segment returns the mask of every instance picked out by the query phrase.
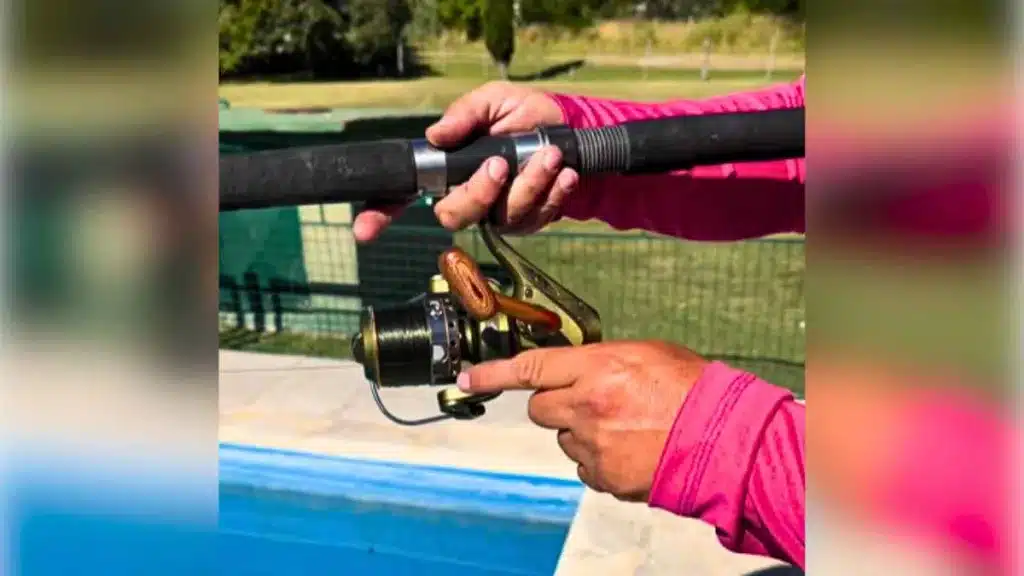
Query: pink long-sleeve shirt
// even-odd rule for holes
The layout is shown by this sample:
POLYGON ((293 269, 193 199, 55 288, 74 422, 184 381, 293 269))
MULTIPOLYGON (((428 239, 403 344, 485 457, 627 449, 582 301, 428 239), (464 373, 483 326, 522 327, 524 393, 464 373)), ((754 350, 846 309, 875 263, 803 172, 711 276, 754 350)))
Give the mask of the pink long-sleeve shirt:
MULTIPOLYGON (((732 551, 771 556, 805 569, 805 408, 786 390, 717 362, 710 364, 693 387, 678 414, 655 475, 649 504, 679 515, 700 519, 714 526, 721 542, 732 551)), ((923 390, 905 399, 895 439, 898 465, 886 467, 878 481, 878 492, 861 503, 879 516, 891 518, 930 539, 938 539, 939 549, 963 551, 966 556, 1001 573, 1009 557, 1010 518, 1005 503, 1011 497, 989 478, 1003 478, 1008 467, 1004 454, 1015 430, 990 406, 948 392, 923 390)), ((612 176, 585 180, 564 206, 561 216, 578 220, 599 219, 618 229, 641 229, 697 241, 735 241, 774 233, 804 232, 804 159, 703 167, 667 175, 612 176)), ((796 82, 744 93, 705 99, 649 104, 554 94, 568 124, 576 128, 605 126, 638 119, 723 112, 768 110, 804 106, 804 78, 796 82)), ((936 210, 935 194, 890 207, 901 228, 919 230, 939 227, 944 235, 1002 230, 1000 202, 990 181, 968 180, 952 211, 936 210)))
MULTIPOLYGON (((774 557, 804 567, 804 407, 786 390, 717 362, 710 365, 693 388, 678 415, 659 464, 650 497, 650 505, 680 515, 700 519, 714 526, 722 543, 730 550, 774 557)), ((713 241, 739 240, 775 233, 804 231, 804 160, 800 159, 700 167, 667 175, 612 176, 586 180, 563 208, 562 216, 578 220, 600 219, 617 229, 643 229, 690 240, 713 241)), ((803 81, 752 92, 697 101, 687 100, 656 104, 644 104, 555 94, 567 124, 577 128, 605 126, 638 119, 725 112, 754 111, 804 106, 803 81)))
MULTIPOLYGON (((600 219, 616 229, 641 229, 691 240, 706 241, 733 241, 786 232, 804 232, 804 197, 805 163, 803 159, 704 166, 669 174, 619 175, 583 180, 579 191, 571 196, 561 215, 576 220, 600 219)), ((804 81, 750 92, 699 100, 683 100, 654 104, 629 102, 555 94, 555 100, 561 107, 567 124, 575 128, 607 126, 634 120, 691 115, 797 108, 804 106, 804 81)))

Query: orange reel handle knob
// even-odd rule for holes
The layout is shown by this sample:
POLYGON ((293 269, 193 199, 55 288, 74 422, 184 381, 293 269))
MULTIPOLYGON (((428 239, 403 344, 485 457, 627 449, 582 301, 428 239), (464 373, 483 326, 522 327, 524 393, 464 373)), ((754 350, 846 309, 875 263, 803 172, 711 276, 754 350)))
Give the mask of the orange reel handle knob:
POLYGON ((477 320, 488 320, 500 312, 528 324, 543 326, 554 331, 561 328, 561 318, 556 314, 542 307, 495 292, 472 257, 461 248, 453 247, 440 254, 438 265, 442 276, 465 309, 477 320))
POLYGON ((454 247, 447 250, 440 255, 438 264, 441 275, 447 282, 451 291, 456 295, 465 309, 475 318, 479 320, 488 320, 498 313, 499 308, 495 292, 489 284, 475 261, 462 249, 454 247))

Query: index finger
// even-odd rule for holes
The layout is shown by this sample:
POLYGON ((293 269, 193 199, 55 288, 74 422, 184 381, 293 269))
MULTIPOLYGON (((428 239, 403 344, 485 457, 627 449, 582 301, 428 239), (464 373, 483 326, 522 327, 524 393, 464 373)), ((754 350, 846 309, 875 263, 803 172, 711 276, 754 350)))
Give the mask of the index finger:
POLYGON ((470 393, 490 393, 509 390, 542 390, 569 387, 582 377, 584 368, 589 363, 582 357, 590 354, 588 349, 577 347, 559 347, 528 350, 510 359, 487 362, 472 367, 459 375, 457 383, 462 391, 470 393))
POLYGON ((364 243, 369 242, 377 238, 380 234, 395 218, 399 216, 406 207, 408 202, 400 203, 368 203, 362 212, 356 215, 352 227, 352 231, 357 242, 364 243))

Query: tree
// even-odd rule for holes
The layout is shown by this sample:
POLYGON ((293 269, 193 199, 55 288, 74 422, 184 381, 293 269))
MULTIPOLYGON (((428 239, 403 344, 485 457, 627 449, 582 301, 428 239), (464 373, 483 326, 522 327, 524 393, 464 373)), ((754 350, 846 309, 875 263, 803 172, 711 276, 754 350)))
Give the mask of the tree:
POLYGON ((328 2, 324 0, 221 0, 218 17, 221 76, 269 75, 307 73, 316 78, 356 77, 365 74, 381 75, 393 71, 400 61, 408 61, 400 47, 404 41, 403 31, 412 17, 409 0, 346 0, 342 2, 328 2))
POLYGON ((437 0, 437 16, 440 23, 446 29, 460 30, 464 32, 468 41, 474 42, 480 39, 482 32, 482 16, 484 0, 437 0))
POLYGON ((269 74, 289 72, 301 67, 312 68, 312 61, 320 57, 314 50, 321 47, 328 53, 338 53, 337 44, 327 45, 324 40, 335 40, 340 37, 343 24, 337 12, 319 0, 240 0, 236 2, 220 2, 218 20, 219 26, 220 74, 243 74, 255 72, 269 74))
POLYGON ((514 6, 513 0, 486 0, 483 15, 485 45, 493 60, 498 66, 502 79, 508 79, 508 68, 515 49, 514 6))
POLYGON ((345 35, 345 40, 351 51, 354 62, 359 68, 370 71, 376 71, 379 76, 397 66, 397 46, 403 42, 403 30, 411 20, 412 14, 407 0, 347 0, 345 14, 348 26, 345 35))
POLYGON ((411 0, 412 18, 408 30, 409 36, 417 41, 421 41, 425 39, 436 38, 441 31, 443 27, 439 17, 439 4, 438 0, 411 0))
POLYGON ((567 27, 571 29, 580 30, 593 24, 595 17, 610 3, 606 0, 520 0, 520 8, 522 20, 525 24, 542 24, 567 27))

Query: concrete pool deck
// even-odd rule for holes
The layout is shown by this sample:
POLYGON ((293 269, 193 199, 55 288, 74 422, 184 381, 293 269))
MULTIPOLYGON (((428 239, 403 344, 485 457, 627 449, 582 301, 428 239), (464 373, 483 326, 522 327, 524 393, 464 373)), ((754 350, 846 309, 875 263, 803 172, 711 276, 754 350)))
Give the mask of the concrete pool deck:
MULTIPOLYGON (((560 451, 551 432, 532 426, 526 415, 527 394, 506 394, 488 404, 488 415, 473 422, 444 422, 417 428, 399 427, 378 413, 359 366, 352 362, 314 358, 220 351, 220 441, 359 458, 398 461, 405 463, 462 467, 510 473, 576 478, 574 465, 560 451)), ((711 528, 697 521, 680 518, 642 505, 622 503, 608 496, 586 490, 583 496, 560 559, 556 576, 580 576, 600 574, 740 576, 780 565, 777 561, 727 552, 718 542, 711 528)), ((400 417, 415 417, 436 414, 434 394, 422 388, 381 392, 387 406, 400 417)))

